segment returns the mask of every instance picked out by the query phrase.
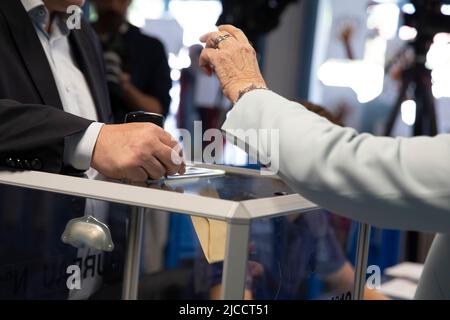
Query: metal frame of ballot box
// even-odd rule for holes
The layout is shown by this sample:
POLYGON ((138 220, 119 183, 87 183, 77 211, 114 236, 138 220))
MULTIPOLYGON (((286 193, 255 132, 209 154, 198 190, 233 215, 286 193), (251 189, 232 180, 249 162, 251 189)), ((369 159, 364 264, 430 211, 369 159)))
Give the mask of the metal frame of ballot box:
MULTIPOLYGON (((244 294, 248 255, 248 246, 251 221, 255 219, 269 218, 310 211, 318 207, 298 194, 291 194, 259 199, 242 201, 231 201, 191 194, 166 191, 156 189, 130 185, 113 181, 90 180, 83 178, 31 171, 17 172, 0 171, 0 184, 13 186, 110 202, 124 204, 132 207, 129 218, 125 258, 122 298, 126 300, 134 300, 138 298, 139 273, 144 216, 151 213, 151 209, 182 213, 187 215, 203 217, 227 222, 228 226, 225 255, 222 292, 222 298, 226 300, 237 299, 243 299, 244 294)), ((367 257, 370 225, 360 229, 357 254, 354 299, 362 299, 366 273, 367 257)), ((212 165, 202 165, 199 167, 224 170, 228 174, 235 174, 251 176, 260 176, 260 171, 254 170, 212 165)), ((276 176, 265 176, 264 179, 280 179, 276 176)))

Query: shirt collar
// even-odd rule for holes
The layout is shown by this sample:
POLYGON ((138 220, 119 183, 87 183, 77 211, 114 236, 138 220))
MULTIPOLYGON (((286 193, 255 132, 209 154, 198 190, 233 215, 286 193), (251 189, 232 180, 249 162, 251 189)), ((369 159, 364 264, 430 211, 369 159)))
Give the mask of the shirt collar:
POLYGON ((27 12, 29 12, 33 9, 40 6, 44 6, 45 8, 44 2, 41 0, 21 0, 22 4, 27 12))
MULTIPOLYGON (((25 9, 32 20, 44 33, 46 33, 45 28, 50 18, 50 14, 43 1, 44 0, 20 0, 25 9)), ((56 17, 53 26, 52 24, 52 29, 58 33, 63 36, 67 36, 70 31, 67 26, 65 16, 61 14, 56 17), (54 30, 55 27, 58 30, 54 30)))

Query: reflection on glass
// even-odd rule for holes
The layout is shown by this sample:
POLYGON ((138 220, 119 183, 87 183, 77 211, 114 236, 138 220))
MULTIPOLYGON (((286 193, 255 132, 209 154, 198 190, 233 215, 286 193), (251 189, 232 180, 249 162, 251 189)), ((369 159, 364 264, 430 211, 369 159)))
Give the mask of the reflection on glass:
POLYGON ((291 190, 282 180, 261 176, 252 176, 228 173, 224 176, 208 178, 200 178, 156 181, 149 184, 149 187, 154 189, 178 191, 182 189, 184 193, 198 195, 202 195, 207 197, 225 199, 223 200, 241 201, 274 197, 281 195, 293 194, 291 190), (211 189, 215 190, 214 196, 210 196, 210 193, 202 191, 211 189))
MULTIPOLYGON (((327 299, 338 298, 350 299, 353 283, 353 271, 346 259, 344 253, 331 224, 330 216, 326 211, 320 210, 305 214, 299 214, 286 217, 256 221, 252 223, 247 279, 246 284, 246 298, 259 299, 327 299)), ((196 287, 196 291, 202 298, 219 298, 223 267, 223 263, 207 264, 201 255, 196 262, 195 277, 203 277, 202 281, 195 281, 196 284, 203 284, 196 287)))

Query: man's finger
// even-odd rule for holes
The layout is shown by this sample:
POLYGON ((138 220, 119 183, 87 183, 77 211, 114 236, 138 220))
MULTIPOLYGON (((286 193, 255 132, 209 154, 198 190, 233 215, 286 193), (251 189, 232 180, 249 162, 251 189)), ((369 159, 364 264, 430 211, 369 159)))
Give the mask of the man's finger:
POLYGON ((171 147, 177 143, 177 142, 173 136, 166 131, 165 130, 161 136, 160 134, 159 140, 164 144, 171 147))
POLYGON ((178 171, 179 174, 183 175, 186 171, 186 158, 181 144, 179 144, 173 148, 172 153, 172 161, 174 161, 176 163, 180 163, 180 167, 178 171))
POLYGON ((169 134, 167 132, 167 136, 165 138, 162 142, 171 149, 172 149, 172 153, 176 154, 172 157, 173 162, 177 164, 182 164, 180 163, 184 162, 184 157, 183 148, 181 144, 169 134))
POLYGON ((172 163, 177 164, 175 165, 180 165, 185 162, 184 156, 183 149, 182 145, 175 140, 173 140, 171 144, 167 146, 171 149, 171 157, 172 163))
POLYGON ((166 168, 159 160, 154 157, 150 157, 143 165, 143 167, 147 173, 149 178, 154 179, 159 179, 165 176, 167 172, 166 168))
POLYGON ((172 175, 178 172, 183 161, 178 152, 174 152, 174 150, 173 149, 166 146, 162 146, 164 147, 158 149, 155 153, 155 157, 160 161, 165 168, 167 172, 168 175, 172 175))
POLYGON ((184 161, 181 165, 178 173, 181 175, 185 174, 186 172, 186 164, 184 161))
POLYGON ((133 182, 142 182, 147 180, 148 179, 148 175, 145 169, 141 167, 139 167, 126 173, 126 180, 133 182))

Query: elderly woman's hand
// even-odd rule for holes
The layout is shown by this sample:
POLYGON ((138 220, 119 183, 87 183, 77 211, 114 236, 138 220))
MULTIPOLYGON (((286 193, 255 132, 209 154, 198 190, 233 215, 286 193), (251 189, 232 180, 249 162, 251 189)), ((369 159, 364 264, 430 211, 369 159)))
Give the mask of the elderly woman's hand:
POLYGON ((227 97, 234 103, 238 100, 240 96, 251 89, 262 88, 266 88, 266 84, 261 74, 258 64, 255 51, 242 31, 230 25, 224 25, 219 27, 219 31, 210 33, 203 36, 200 40, 204 43, 206 43, 206 47, 203 51, 200 58, 200 65, 208 75, 216 74, 221 83, 224 94, 227 97))

